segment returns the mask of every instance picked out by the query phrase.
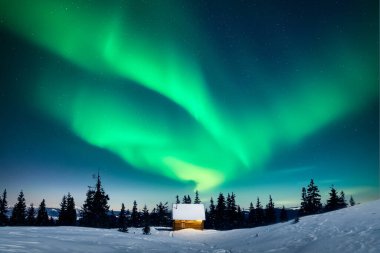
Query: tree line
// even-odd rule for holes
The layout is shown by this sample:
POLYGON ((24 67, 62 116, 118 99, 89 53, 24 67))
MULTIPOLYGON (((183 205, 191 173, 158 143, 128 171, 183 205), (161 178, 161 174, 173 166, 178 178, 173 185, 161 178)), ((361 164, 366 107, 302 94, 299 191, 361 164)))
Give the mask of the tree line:
MULTIPOLYGON (((135 200, 131 211, 125 209, 124 203, 121 204, 121 210, 117 214, 108 206, 109 196, 104 191, 99 173, 94 187, 89 187, 86 195, 86 199, 78 215, 75 206, 75 202, 73 196, 69 193, 63 196, 60 206, 58 219, 56 220, 48 216, 45 200, 42 200, 37 211, 32 203, 27 209, 23 191, 21 191, 13 208, 9 219, 7 215, 8 209, 6 189, 0 197, 0 226, 8 225, 21 226, 25 225, 36 226, 47 226, 51 225, 70 226, 81 226, 105 228, 119 228, 120 231, 127 232, 129 227, 144 227, 144 232, 149 233, 149 226, 172 226, 171 214, 168 206, 168 202, 159 202, 150 212, 146 205, 139 211, 137 202, 135 200)), ((277 222, 284 222, 288 220, 288 212, 283 205, 280 209, 276 208, 271 195, 269 195, 268 202, 264 207, 258 197, 254 203, 250 203, 248 210, 242 210, 240 206, 236 202, 236 194, 232 192, 225 197, 221 192, 215 202, 211 196, 209 205, 206 209, 205 217, 206 215, 205 228, 221 230, 261 226, 266 225, 273 224, 277 222)), ((329 198, 324 206, 321 202, 321 198, 318 187, 312 178, 309 185, 301 189, 301 201, 297 216, 302 216, 335 210, 337 209, 355 205, 355 201, 351 195, 349 203, 346 202, 344 191, 339 192, 332 186, 329 193, 329 198)), ((201 203, 198 190, 196 191, 193 202, 189 194, 182 197, 182 203, 178 195, 175 198, 175 203, 189 204, 193 203, 197 204, 201 203)))

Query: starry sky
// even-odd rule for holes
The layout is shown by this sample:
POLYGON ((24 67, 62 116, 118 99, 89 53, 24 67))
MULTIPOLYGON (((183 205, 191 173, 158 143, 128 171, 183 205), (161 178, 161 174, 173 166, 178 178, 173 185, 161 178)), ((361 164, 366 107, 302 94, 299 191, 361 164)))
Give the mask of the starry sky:
POLYGON ((123 201, 129 208, 134 200, 149 207, 160 201, 174 202, 176 195, 192 194, 196 188, 203 202, 221 192, 236 192, 239 205, 246 207, 259 196, 265 204, 270 193, 276 205, 294 206, 300 203, 300 191, 313 177, 320 188, 324 202, 331 185, 362 202, 379 198, 379 26, 378 1, 205 1, 121 1, 60 1, 56 0, 20 1, 0 0, 0 190, 7 188, 11 205, 15 202, 19 190, 24 190, 27 203, 38 203, 45 197, 48 206, 57 207, 64 193, 71 192, 78 206, 82 205, 87 187, 95 183, 93 176, 99 170, 112 208, 118 209, 123 201))

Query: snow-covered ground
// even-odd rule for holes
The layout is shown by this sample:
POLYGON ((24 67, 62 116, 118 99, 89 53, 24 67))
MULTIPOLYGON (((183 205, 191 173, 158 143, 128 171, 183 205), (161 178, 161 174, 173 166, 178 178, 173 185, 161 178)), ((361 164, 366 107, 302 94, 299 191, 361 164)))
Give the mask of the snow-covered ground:
POLYGON ((0 252, 52 252, 56 253, 65 252, 194 252, 211 252, 215 253, 232 252, 287 252, 295 253, 299 252, 306 253, 314 252, 333 253, 337 252, 342 253, 371 253, 380 252, 380 200, 367 203, 333 212, 301 218, 299 222, 293 225, 292 221, 271 226, 248 229, 241 229, 229 231, 220 231, 210 230, 198 231, 189 229, 173 232, 152 228, 152 235, 143 235, 140 229, 131 228, 129 233, 122 233, 114 230, 74 227, 0 227, 0 252))

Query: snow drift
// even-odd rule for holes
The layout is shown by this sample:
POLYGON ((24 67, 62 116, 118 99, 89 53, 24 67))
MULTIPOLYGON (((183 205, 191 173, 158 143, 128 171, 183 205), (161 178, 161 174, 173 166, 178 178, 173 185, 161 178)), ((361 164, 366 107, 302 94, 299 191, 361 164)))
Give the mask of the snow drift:
POLYGON ((263 227, 225 231, 206 230, 202 231, 187 229, 173 232, 157 229, 152 229, 152 235, 143 235, 140 228, 130 228, 128 233, 121 233, 115 230, 75 227, 0 227, 0 252, 96 252, 206 252, 218 253, 229 252, 280 252, 295 253, 299 252, 350 253, 374 253, 380 251, 380 200, 351 207, 328 213, 300 218, 299 222, 293 225, 292 221, 284 223, 263 227))

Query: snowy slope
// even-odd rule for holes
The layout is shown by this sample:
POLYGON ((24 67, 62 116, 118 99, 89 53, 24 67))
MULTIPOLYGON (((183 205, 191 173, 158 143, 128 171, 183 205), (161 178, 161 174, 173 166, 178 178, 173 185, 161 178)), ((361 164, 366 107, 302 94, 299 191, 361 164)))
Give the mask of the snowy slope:
POLYGON ((369 253, 380 252, 380 200, 328 213, 301 218, 297 225, 290 222, 264 227, 226 231, 216 231, 212 230, 198 231, 188 229, 174 232, 152 229, 152 235, 141 235, 141 229, 130 229, 130 233, 125 234, 114 230, 73 227, 0 227, 0 252, 135 252, 211 252, 215 253, 232 252, 296 252, 352 253, 356 252, 369 253))

